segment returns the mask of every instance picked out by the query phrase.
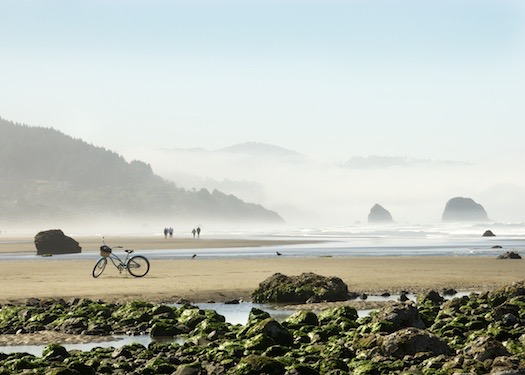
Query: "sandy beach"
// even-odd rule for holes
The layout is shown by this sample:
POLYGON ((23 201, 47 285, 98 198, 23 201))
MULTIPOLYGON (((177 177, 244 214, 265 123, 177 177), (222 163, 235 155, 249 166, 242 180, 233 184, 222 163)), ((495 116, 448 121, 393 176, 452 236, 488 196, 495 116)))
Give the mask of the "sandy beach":
MULTIPOLYGON (((119 246, 126 249, 142 250, 161 249, 187 249, 210 248, 233 248, 288 245, 297 244, 305 244, 319 242, 315 240, 267 239, 248 239, 200 238, 182 237, 166 238, 160 236, 105 236, 105 242, 111 247, 119 246)), ((36 254, 36 248, 34 244, 34 237, 14 237, 0 236, 0 254, 5 253, 9 253, 32 252, 36 254)), ((99 248, 103 243, 103 238, 96 236, 75 236, 74 238, 82 248, 82 252, 98 252, 99 248)))
MULTIPOLYGON (((120 274, 114 267, 108 267, 98 279, 92 278, 92 271, 98 255, 99 238, 90 237, 77 239, 85 252, 93 252, 93 259, 61 259, 36 257, 32 260, 3 260, 0 264, 0 303, 17 302, 32 298, 71 298, 82 297, 112 301, 139 299, 155 302, 173 302, 181 298, 195 302, 220 301, 237 298, 248 301, 260 282, 277 272, 289 275, 311 272, 326 276, 337 276, 347 283, 351 291, 378 294, 385 292, 396 293, 402 291, 416 292, 434 289, 452 288, 462 291, 481 291, 495 288, 524 278, 525 264, 522 260, 500 260, 489 257, 340 257, 290 258, 283 256, 273 258, 243 259, 217 259, 151 260, 151 271, 143 278, 135 278, 125 273, 120 274)), ((122 246, 141 250, 169 248, 228 247, 261 246, 298 243, 293 241, 279 240, 274 241, 222 239, 198 240, 188 239, 166 240, 162 238, 127 238, 111 238, 111 243, 118 243, 122 246)), ((3 239, 0 243, 0 252, 36 252, 32 238, 3 239)))

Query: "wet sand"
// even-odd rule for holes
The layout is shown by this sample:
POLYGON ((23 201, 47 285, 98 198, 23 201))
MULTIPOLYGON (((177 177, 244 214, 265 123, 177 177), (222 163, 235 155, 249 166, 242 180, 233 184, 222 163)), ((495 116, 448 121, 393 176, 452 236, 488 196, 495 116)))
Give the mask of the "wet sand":
MULTIPOLYGON (((183 237, 165 238, 162 236, 147 236, 143 237, 133 236, 105 236, 105 243, 111 247, 121 246, 123 248, 133 249, 138 251, 143 250, 160 249, 188 249, 211 248, 235 248, 250 247, 273 246, 315 243, 320 241, 314 240, 270 239, 241 239, 231 238, 227 239, 219 238, 199 238, 183 237)), ((36 250, 33 237, 5 237, 0 236, 0 254, 5 253, 12 253, 31 252, 36 254, 36 250)), ((97 252, 99 248, 103 243, 102 237, 88 236, 83 237, 74 237, 82 249, 82 252, 97 252)))

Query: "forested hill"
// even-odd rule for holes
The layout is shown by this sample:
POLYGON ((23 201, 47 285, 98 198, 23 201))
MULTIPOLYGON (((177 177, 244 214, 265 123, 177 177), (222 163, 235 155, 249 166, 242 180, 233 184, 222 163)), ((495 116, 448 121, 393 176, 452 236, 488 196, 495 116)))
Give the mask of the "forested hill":
POLYGON ((164 217, 174 219, 196 218, 201 220, 248 221, 282 222, 282 218, 276 213, 254 203, 246 203, 232 195, 227 195, 215 190, 211 193, 206 190, 190 191, 182 189, 154 174, 149 164, 139 161, 127 162, 123 157, 107 149, 91 145, 79 139, 75 139, 51 128, 33 127, 13 123, 0 118, 0 220, 27 220, 51 217, 88 217, 92 215, 137 216, 164 217))

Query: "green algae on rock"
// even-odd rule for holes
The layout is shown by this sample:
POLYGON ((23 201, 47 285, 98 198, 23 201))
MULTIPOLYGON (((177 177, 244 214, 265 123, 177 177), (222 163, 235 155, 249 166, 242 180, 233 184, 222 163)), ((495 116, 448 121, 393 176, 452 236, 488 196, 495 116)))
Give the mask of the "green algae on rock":
POLYGON ((412 374, 439 375, 463 373, 474 374, 525 373, 525 284, 520 282, 493 291, 444 301, 435 293, 425 294, 417 302, 391 303, 364 318, 358 318, 356 310, 345 305, 320 312, 300 311, 279 323, 262 309, 251 309, 247 325, 234 325, 224 321, 224 317, 214 311, 187 305, 176 307, 139 301, 122 304, 108 304, 101 301, 79 300, 33 300, 29 305, 3 305, 0 310, 0 329, 4 332, 27 332, 27 326, 60 331, 74 327, 85 327, 85 334, 109 335, 115 332, 146 333, 156 337, 162 335, 183 335, 184 342, 154 341, 146 347, 137 343, 117 348, 95 348, 89 351, 67 350, 55 342, 45 347, 41 357, 24 353, 0 354, 0 375, 16 373, 33 374, 243 374, 412 374))

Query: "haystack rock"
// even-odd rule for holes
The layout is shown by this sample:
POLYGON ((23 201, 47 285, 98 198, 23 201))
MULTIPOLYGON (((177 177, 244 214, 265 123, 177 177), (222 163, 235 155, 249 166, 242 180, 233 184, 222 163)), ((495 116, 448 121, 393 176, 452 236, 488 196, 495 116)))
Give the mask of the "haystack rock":
POLYGON ((375 204, 372 208, 368 216, 368 223, 393 223, 394 221, 389 211, 384 208, 380 205, 379 204, 375 204))
POLYGON ((470 198, 456 197, 448 201, 442 216, 442 222, 460 222, 462 221, 475 222, 487 221, 488 219, 487 213, 483 207, 470 198))
POLYGON ((67 236, 59 229, 50 230, 39 232, 35 237, 34 243, 37 249, 37 255, 67 254, 74 253, 81 253, 81 248, 78 242, 72 238, 67 236))

